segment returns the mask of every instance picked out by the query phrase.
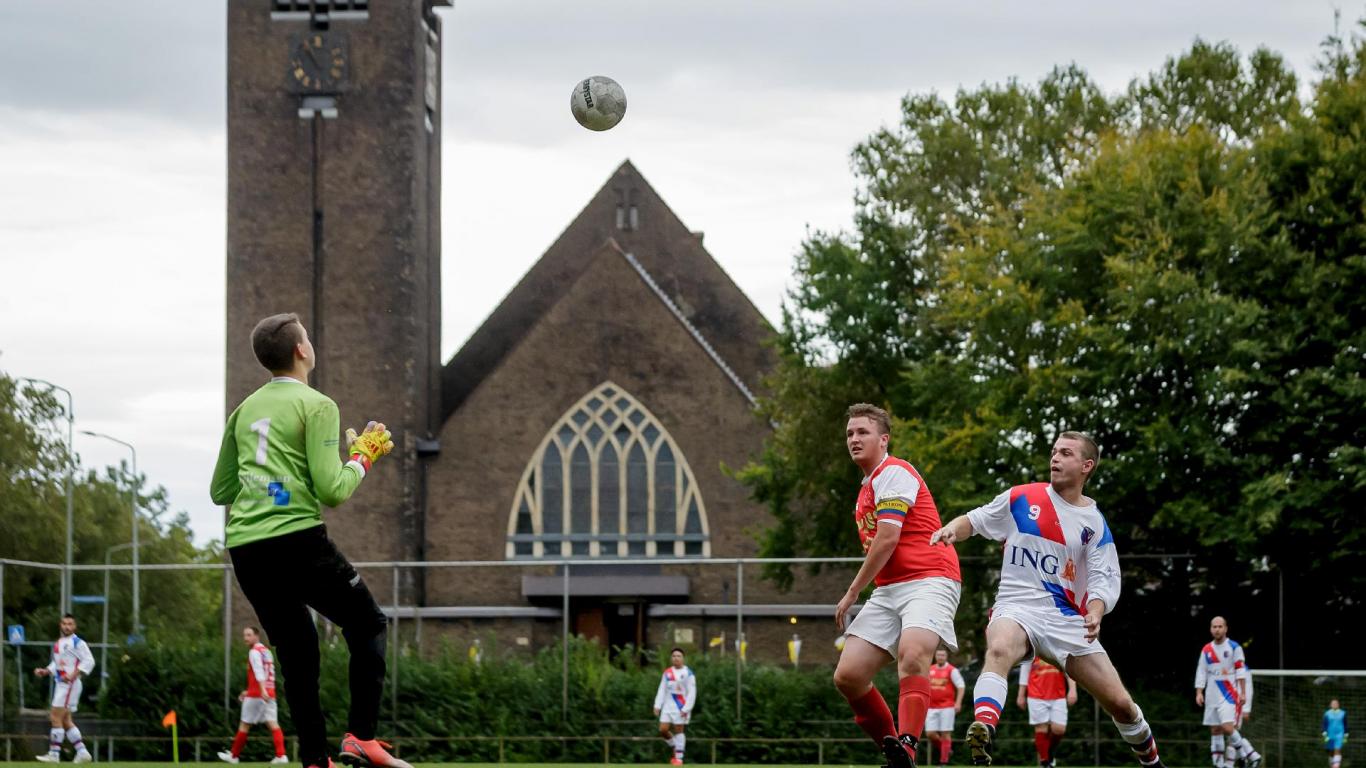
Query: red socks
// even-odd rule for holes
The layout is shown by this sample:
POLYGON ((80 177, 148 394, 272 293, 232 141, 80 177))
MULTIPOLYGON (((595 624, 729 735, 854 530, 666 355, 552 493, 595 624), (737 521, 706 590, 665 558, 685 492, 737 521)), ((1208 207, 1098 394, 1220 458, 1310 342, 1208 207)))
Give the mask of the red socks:
POLYGON ((896 735, 892 715, 888 706, 878 689, 874 686, 863 696, 849 702, 855 714, 855 722, 874 742, 880 746, 884 737, 896 735))
POLYGON ((898 719, 901 734, 908 734, 917 739, 921 736, 927 714, 931 686, 928 677, 921 675, 901 678, 899 686, 900 690, 899 696, 898 719))
POLYGON ((951 739, 943 739, 938 742, 939 750, 939 765, 947 765, 949 761, 951 750, 951 739))
POLYGON ((1034 735, 1034 740, 1038 756, 1041 763, 1046 763, 1050 760, 1051 750, 1053 743, 1053 738, 1051 733, 1047 731, 1036 731, 1034 735))
POLYGON ((272 731, 272 736, 274 744, 276 757, 281 757, 285 756, 285 741, 283 731, 278 728, 272 731))
POLYGON ((231 748, 231 754, 235 757, 239 757, 242 750, 246 742, 248 734, 240 730, 236 732, 231 748))

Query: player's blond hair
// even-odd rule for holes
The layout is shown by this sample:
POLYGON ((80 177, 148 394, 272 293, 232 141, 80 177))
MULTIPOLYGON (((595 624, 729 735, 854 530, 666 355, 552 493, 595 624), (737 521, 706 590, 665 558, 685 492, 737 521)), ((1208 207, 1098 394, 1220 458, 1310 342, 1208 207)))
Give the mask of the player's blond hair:
POLYGON ((878 426, 879 434, 890 434, 890 416, 887 411, 875 405, 867 403, 856 403, 847 409, 847 418, 851 419, 861 417, 868 418, 878 426))
POLYGON ((1059 439, 1068 439, 1076 441, 1082 444, 1081 454, 1083 459, 1090 460, 1094 462, 1092 470, 1087 476, 1088 477, 1093 474, 1099 463, 1100 455, 1100 449, 1097 443, 1089 434, 1078 431, 1064 431, 1059 435, 1059 439))

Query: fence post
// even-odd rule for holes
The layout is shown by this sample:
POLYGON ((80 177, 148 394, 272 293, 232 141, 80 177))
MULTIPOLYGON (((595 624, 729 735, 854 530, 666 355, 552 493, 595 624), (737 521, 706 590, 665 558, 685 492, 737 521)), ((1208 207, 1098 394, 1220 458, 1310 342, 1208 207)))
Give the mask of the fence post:
POLYGON ((824 765, 824 740, 817 740, 818 752, 818 765, 824 765))
POLYGON ((505 745, 504 738, 501 734, 497 739, 498 755, 498 763, 502 765, 505 761, 505 745))
POLYGON ((604 764, 610 764, 610 736, 604 736, 603 748, 603 760, 604 764))
MULTIPOLYGON (((8 638, 3 638, 6 642, 0 643, 0 723, 4 723, 5 679, 3 666, 4 658, 4 648, 7 643, 8 638)), ((4 576, 5 568, 4 563, 0 562, 0 630, 4 630, 4 576)), ((8 738, 6 744, 6 762, 9 762, 8 747, 8 738)), ((18 718, 16 713, 16 726, 18 718)))
POLYGON ((567 723, 569 703, 568 691, 569 661, 570 593, 570 565, 566 561, 563 565, 562 580, 562 680, 562 722, 567 723))
POLYGON ((737 723, 741 721, 742 709, 742 673, 745 644, 743 633, 743 604, 744 576, 743 561, 737 562, 736 589, 736 692, 735 706, 737 723))
POLYGON ((223 678, 223 703, 225 720, 229 722, 232 715, 231 700, 231 672, 230 668, 231 656, 232 622, 231 570, 225 563, 223 571, 223 647, 224 655, 223 678))
POLYGON ((1100 766, 1100 739, 1099 735, 1100 729, 1100 710, 1098 700, 1093 695, 1093 732, 1092 736, 1093 752, 1093 766, 1100 766))
POLYGON ((711 764, 716 764, 717 752, 717 742, 714 738, 711 742, 710 757, 711 755, 711 764))
MULTIPOLYGON (((1285 676, 1278 676, 1278 703, 1279 715, 1277 721, 1278 738, 1277 761, 1278 768, 1284 768, 1285 738, 1284 730, 1285 716, 1285 676)), ((1284 586, 1284 570, 1278 567, 1278 667, 1284 670, 1284 601, 1285 597, 1284 586)))
POLYGON ((391 688, 391 722, 396 726, 398 719, 399 665, 398 647, 399 643, 399 619, 398 612, 400 596, 399 591, 399 566, 395 564, 392 568, 392 612, 391 639, 392 645, 390 654, 392 659, 391 688))

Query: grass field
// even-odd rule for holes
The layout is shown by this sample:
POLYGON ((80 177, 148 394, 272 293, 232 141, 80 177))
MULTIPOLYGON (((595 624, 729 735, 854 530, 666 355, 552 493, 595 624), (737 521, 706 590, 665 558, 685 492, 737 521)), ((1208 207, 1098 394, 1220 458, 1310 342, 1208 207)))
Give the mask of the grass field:
MULTIPOLYGON (((573 763, 553 763, 547 764, 531 763, 414 763, 415 768, 604 768, 602 763, 577 764, 573 763)), ((167 762, 135 762, 91 763, 102 768, 164 768, 171 763, 167 762)), ((812 765, 795 765, 765 764, 761 766, 750 764, 755 768, 863 768, 863 766, 844 766, 828 763, 823 766, 812 765)), ((24 766, 30 768, 40 764, 36 762, 8 762, 0 761, 0 766, 24 766)), ((257 763, 241 762, 238 768, 268 768, 269 764, 265 762, 257 763)), ((668 762, 636 764, 636 765, 667 766, 668 762)), ((208 766, 222 764, 215 761, 198 764, 208 766)), ((709 763, 688 763, 700 767, 710 765, 709 763)), ((634 765, 613 762, 613 766, 634 765)), ((1121 768, 1132 768, 1132 764, 1126 764, 1121 768)), ((1012 766, 997 766, 997 768, 1012 768, 1012 766)), ((869 763, 867 768, 873 768, 874 764, 869 763)), ((1037 768, 1035 765, 1020 768, 1037 768)), ((289 765, 298 767, 297 762, 289 765)), ((338 768, 342 768, 341 764, 336 764, 338 768)), ((69 764, 69 760, 63 763, 69 764)))

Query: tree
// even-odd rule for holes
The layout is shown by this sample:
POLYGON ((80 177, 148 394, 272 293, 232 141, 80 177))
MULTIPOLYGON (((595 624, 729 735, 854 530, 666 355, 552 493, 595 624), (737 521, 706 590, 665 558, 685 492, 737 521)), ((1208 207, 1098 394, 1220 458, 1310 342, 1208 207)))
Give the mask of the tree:
MULTIPOLYGON (((1298 102, 1295 76, 1276 55, 1261 49, 1245 61, 1230 46, 1199 43, 1117 96, 1105 97, 1077 67, 1056 70, 1031 89, 1015 82, 959 92, 950 106, 933 95, 906 97, 900 127, 877 132, 853 153, 860 189, 853 232, 813 234, 802 247, 778 342, 782 354, 763 416, 779 423, 763 454, 740 475, 775 516, 760 542, 764 555, 856 554, 848 506, 858 476, 839 445, 845 405, 866 399, 894 413, 893 448, 918 465, 946 518, 978 505, 1010 485, 1039 477, 1052 438, 1069 427, 1092 431, 1106 452, 1091 488, 1127 553, 1200 553, 1198 560, 1155 560, 1132 566, 1131 593, 1155 617, 1190 624, 1192 615, 1221 605, 1242 608, 1252 632, 1273 635, 1264 590, 1283 572, 1297 585, 1314 584, 1314 599, 1285 606, 1287 614, 1352 604, 1365 586, 1355 512, 1366 507, 1366 465, 1363 461, 1363 225, 1366 221, 1360 126, 1366 123, 1366 54, 1358 41, 1329 48, 1310 105, 1298 102)), ((959 613, 980 618, 990 597, 971 581, 993 575, 970 568, 964 598, 983 610, 959 613)), ((994 552, 982 542, 966 552, 994 552)))

